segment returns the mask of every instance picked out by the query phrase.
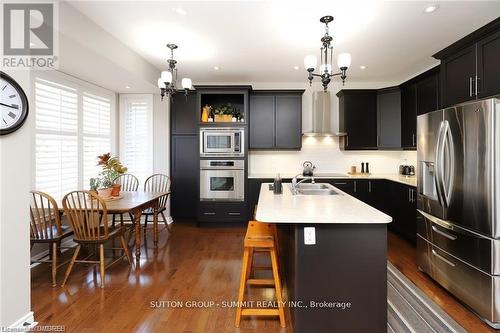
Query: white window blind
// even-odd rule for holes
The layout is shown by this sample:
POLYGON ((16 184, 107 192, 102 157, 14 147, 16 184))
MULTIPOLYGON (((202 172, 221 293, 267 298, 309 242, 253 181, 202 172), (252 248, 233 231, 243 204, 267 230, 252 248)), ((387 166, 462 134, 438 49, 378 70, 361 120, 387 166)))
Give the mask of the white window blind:
POLYGON ((75 89, 44 80, 37 79, 35 83, 36 125, 35 178, 35 188, 47 192, 55 197, 59 198, 66 193, 78 187, 78 152, 77 147, 78 125, 78 96, 75 89))
POLYGON ((84 186, 89 183, 90 178, 94 177, 99 173, 100 169, 97 165, 97 156, 111 151, 111 102, 109 98, 105 98, 86 93, 83 96, 83 180, 84 186))
POLYGON ((123 164, 128 168, 128 172, 134 174, 142 182, 153 173, 153 158, 152 154, 153 138, 152 115, 152 95, 121 95, 120 118, 120 157, 123 164))
POLYGON ((48 193, 54 197, 60 198, 70 191, 84 188, 88 188, 89 178, 97 176, 99 170, 97 166, 97 155, 113 151, 112 142, 112 135, 113 129, 112 122, 114 105, 112 95, 95 93, 88 87, 69 81, 36 77, 35 82, 35 167, 34 183, 36 189, 48 193))

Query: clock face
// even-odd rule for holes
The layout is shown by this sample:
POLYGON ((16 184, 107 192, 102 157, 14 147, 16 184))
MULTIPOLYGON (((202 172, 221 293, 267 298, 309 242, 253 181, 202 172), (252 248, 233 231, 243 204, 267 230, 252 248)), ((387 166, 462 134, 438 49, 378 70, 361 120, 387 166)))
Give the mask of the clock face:
POLYGON ((26 96, 21 87, 9 76, 0 71, 0 135, 8 134, 20 128, 26 119, 28 111, 28 104, 26 96))

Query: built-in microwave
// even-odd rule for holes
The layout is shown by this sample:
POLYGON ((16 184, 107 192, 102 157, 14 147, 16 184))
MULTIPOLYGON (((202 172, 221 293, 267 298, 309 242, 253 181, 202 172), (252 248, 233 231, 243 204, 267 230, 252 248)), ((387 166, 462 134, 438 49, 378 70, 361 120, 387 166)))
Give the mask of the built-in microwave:
POLYGON ((200 128, 200 156, 205 157, 244 157, 244 128, 227 127, 225 128, 200 128))

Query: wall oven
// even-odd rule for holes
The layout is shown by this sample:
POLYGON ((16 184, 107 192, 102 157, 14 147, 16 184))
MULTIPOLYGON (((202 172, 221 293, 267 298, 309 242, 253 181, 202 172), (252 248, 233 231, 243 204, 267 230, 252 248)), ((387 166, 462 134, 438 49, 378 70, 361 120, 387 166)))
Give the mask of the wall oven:
POLYGON ((232 128, 200 128, 200 157, 244 157, 244 128, 232 128))
POLYGON ((245 180, 244 171, 244 160, 200 160, 200 200, 205 201, 244 201, 244 186, 245 180))

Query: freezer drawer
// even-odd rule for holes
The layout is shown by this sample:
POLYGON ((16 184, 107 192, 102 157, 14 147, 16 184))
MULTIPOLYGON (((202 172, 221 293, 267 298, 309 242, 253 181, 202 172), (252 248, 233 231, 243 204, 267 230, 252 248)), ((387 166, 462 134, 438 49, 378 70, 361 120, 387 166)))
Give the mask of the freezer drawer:
POLYGON ((417 261, 420 268, 429 275, 442 286, 468 306, 481 317, 489 322, 490 325, 500 325, 500 276, 493 276, 478 270, 446 252, 433 245, 419 235, 417 237, 417 261))
POLYGON ((417 234, 433 244, 458 258, 487 273, 494 275, 500 275, 500 240, 489 238, 467 230, 451 223, 438 219, 418 210, 417 215, 417 234))

